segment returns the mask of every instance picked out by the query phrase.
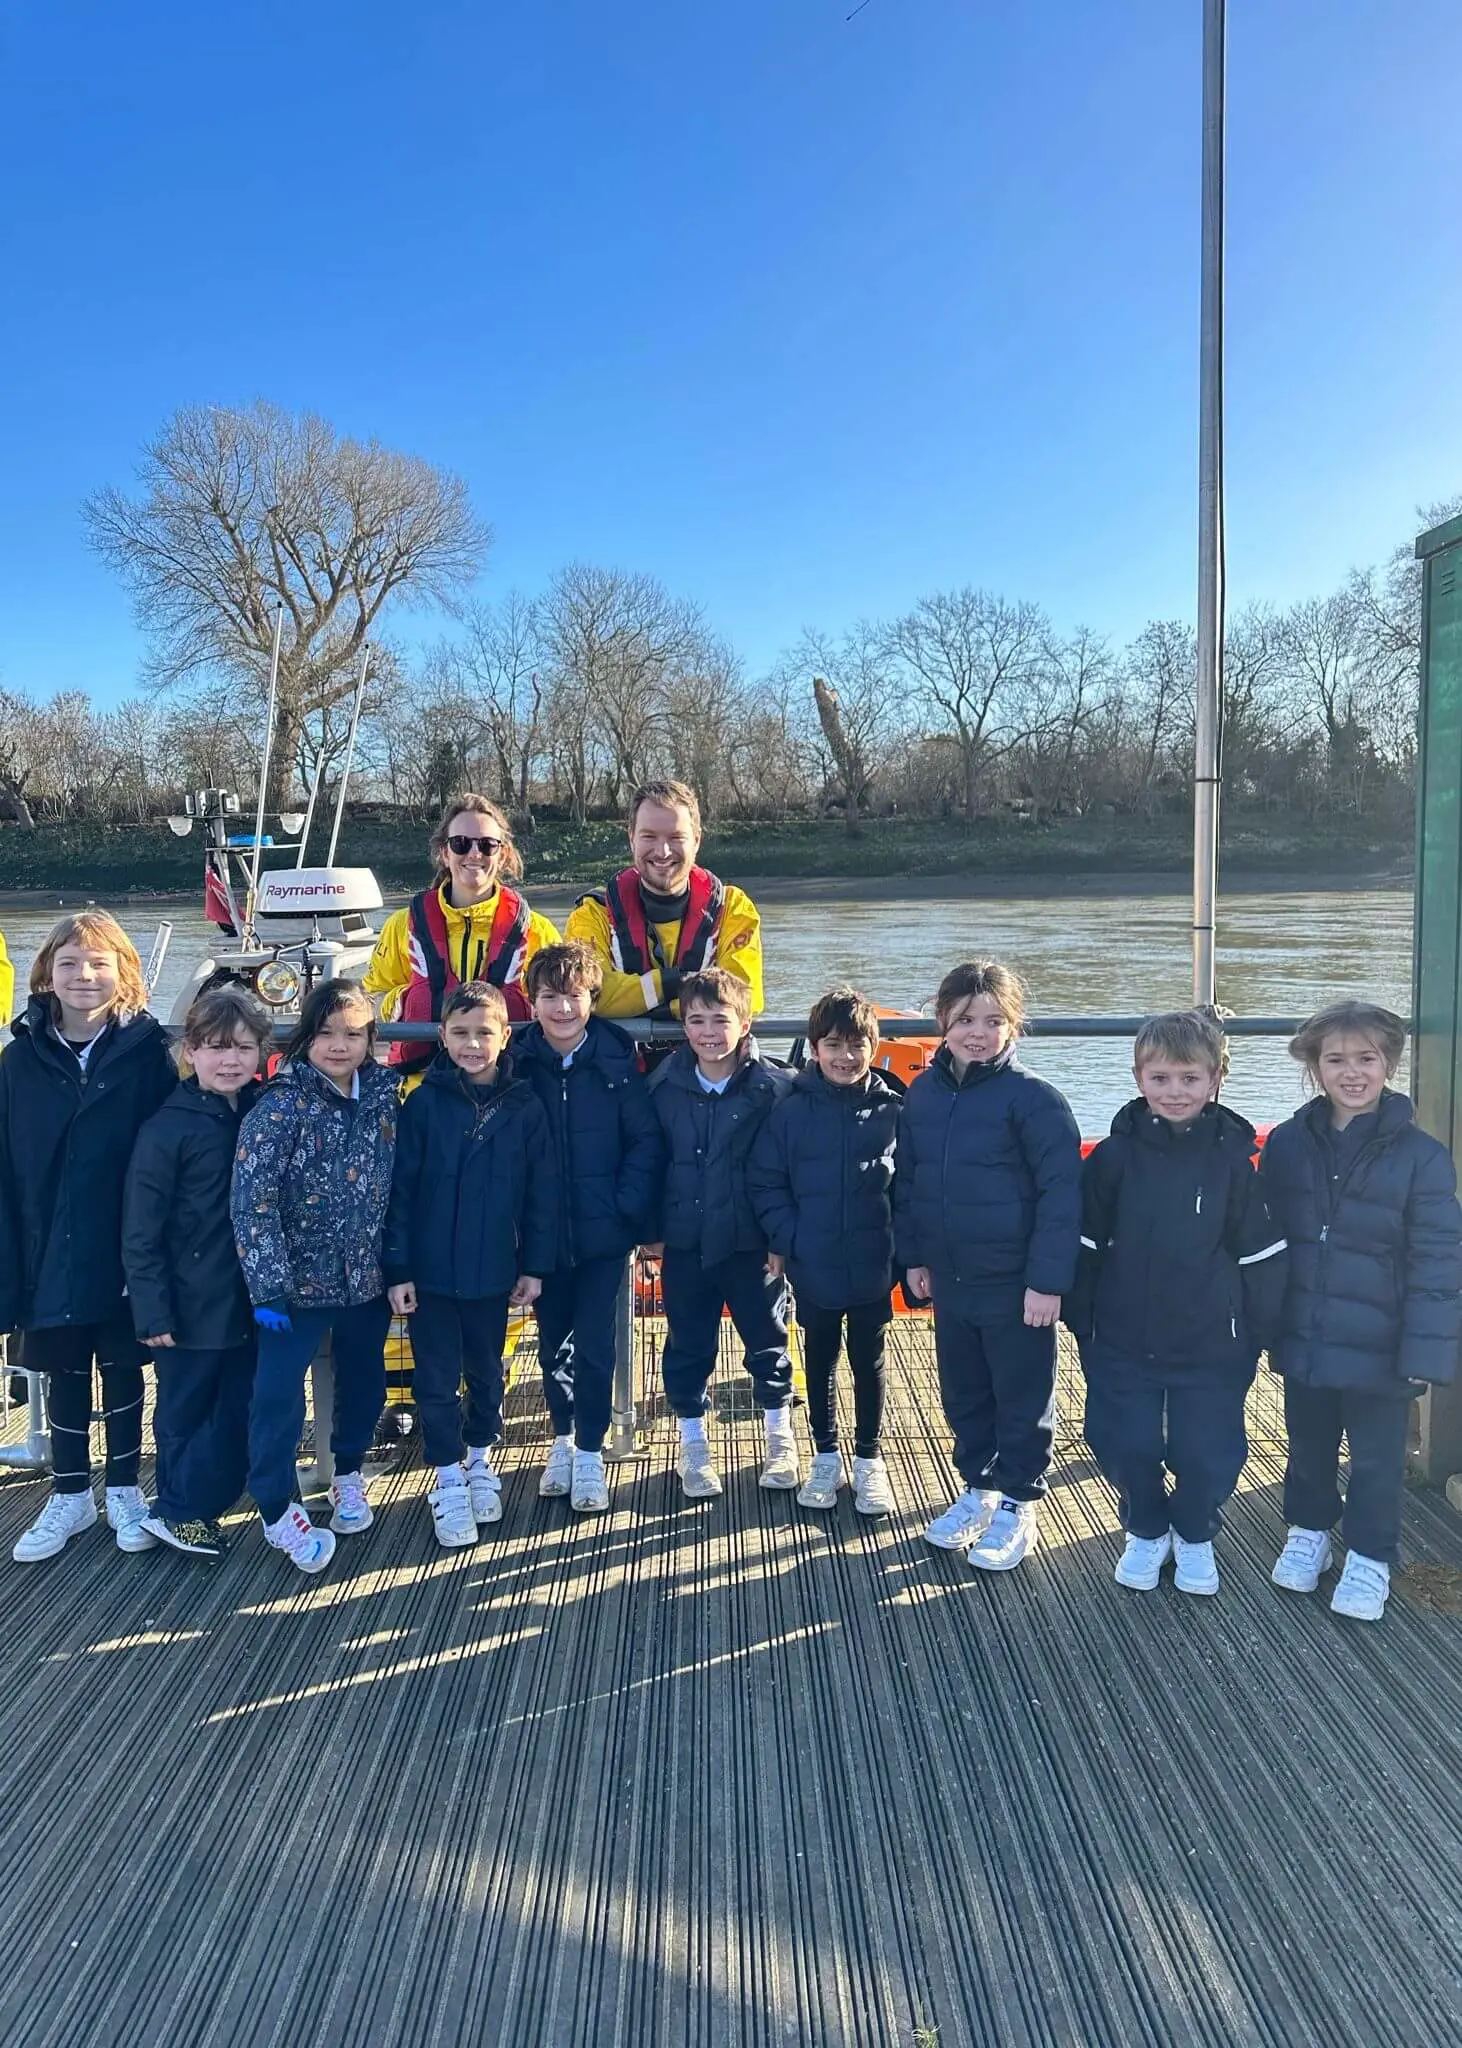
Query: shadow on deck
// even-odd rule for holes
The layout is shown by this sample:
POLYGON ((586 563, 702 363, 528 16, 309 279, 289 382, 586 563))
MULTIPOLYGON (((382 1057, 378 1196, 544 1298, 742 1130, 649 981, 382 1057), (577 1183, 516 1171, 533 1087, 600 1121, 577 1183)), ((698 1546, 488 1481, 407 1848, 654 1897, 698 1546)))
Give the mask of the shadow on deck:
MULTIPOLYGON (((884 1524, 861 1523, 847 1498, 825 1519, 756 1488, 757 1428, 739 1392, 722 1393, 723 1502, 683 1505, 673 1480, 673 1425, 652 1417, 646 1457, 613 1470, 610 1515, 589 1521, 536 1498, 540 1404, 516 1393, 504 1455, 506 1519, 467 1554, 435 1548, 416 1466, 377 1486, 377 1525, 308 1583, 265 1549, 249 1519, 222 1565, 118 1553, 99 1527, 45 1567, 4 1566, 6 1825, 0 1856, 0 2039, 10 2048, 369 2048, 501 2041, 515 2048, 905 2047, 1187 2048, 1412 2048, 1462 2040, 1462 1620, 1399 1590, 1383 1628, 1350 1625, 1266 1582, 1281 1535, 1273 1391, 1255 1394, 1256 1449, 1221 1548, 1225 1585, 1217 1601, 1123 1594, 1112 1583, 1114 1513, 1078 1437, 1079 1390, 1069 1399, 1042 1548, 1017 1574, 989 1580, 919 1539, 952 1484, 923 1331, 899 1326, 888 1454, 899 1512, 884 1524)), ((1444 1585, 1462 1562, 1460 1525, 1434 1495, 1408 1503, 1409 1548, 1444 1585)), ((40 1481, 0 1480, 4 1550, 41 1502, 40 1481)))

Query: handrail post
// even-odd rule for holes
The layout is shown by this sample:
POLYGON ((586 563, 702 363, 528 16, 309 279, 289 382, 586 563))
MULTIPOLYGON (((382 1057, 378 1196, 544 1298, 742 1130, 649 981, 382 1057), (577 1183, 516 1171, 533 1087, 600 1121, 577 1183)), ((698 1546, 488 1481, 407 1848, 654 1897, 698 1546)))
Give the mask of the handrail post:
POLYGON ((606 1454, 612 1460, 623 1460, 634 1456, 637 1448, 638 1383, 635 1338, 635 1295, 634 1280, 635 1256, 632 1252, 626 1259, 615 1306, 615 1358, 612 1388, 612 1419, 606 1454))
POLYGON ((46 1401, 46 1383, 44 1374, 19 1367, 11 1368, 8 1357, 8 1340, 0 1339, 0 1370, 6 1378, 5 1411, 9 1409, 8 1382, 12 1370, 23 1373, 27 1383, 27 1432, 24 1444, 0 1446, 0 1466, 40 1472, 48 1470, 51 1464, 51 1450, 46 1401))

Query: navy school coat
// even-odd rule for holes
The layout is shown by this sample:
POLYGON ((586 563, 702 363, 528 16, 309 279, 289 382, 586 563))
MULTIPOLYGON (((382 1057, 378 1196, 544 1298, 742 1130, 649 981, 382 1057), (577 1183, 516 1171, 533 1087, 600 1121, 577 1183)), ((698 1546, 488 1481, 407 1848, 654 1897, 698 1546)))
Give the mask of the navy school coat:
POLYGON ((875 1069, 858 1087, 830 1083, 814 1064, 803 1070, 789 1094, 772 1109, 753 1151, 749 1177, 752 1200, 771 1250, 784 1258, 798 1301, 838 1310, 887 1298, 893 1285, 893 1189, 902 1093, 875 1069))

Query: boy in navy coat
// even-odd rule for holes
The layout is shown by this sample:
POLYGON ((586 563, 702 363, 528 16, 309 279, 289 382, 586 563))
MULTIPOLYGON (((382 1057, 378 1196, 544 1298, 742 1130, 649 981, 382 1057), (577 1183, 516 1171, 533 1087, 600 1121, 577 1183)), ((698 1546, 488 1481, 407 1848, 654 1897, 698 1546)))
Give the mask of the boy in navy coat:
POLYGON ((668 1154, 660 1230, 663 1292, 668 1331, 662 1367, 666 1396, 679 1421, 680 1441, 677 1470, 687 1498, 709 1498, 723 1491, 704 1432, 708 1385, 714 1371, 723 1309, 729 1308, 764 1419, 766 1450, 760 1483, 769 1489, 795 1489, 801 1475, 791 1423, 791 1366, 787 1343, 786 1286, 779 1261, 771 1260, 747 1183, 750 1151, 770 1111, 790 1086, 790 1076, 760 1060, 750 1030, 750 995, 745 983, 724 969, 707 969, 682 980, 679 1000, 687 1041, 651 1076, 651 1097, 668 1154))
POLYGON ((1171 1558, 1178 1591, 1211 1596, 1220 1586, 1212 1541, 1247 1458, 1245 1404, 1260 1349, 1275 1332, 1288 1267, 1284 1237, 1271 1219, 1253 1163, 1254 1128, 1214 1099, 1221 1076, 1224 1043, 1217 1023, 1199 1011, 1155 1015, 1134 1041, 1134 1072, 1140 1096, 1123 1108, 1084 1164, 1082 1251, 1076 1286, 1064 1316, 1078 1339, 1087 1384, 1085 1435, 1100 1468, 1118 1492, 1125 1546, 1114 1575, 1119 1586, 1151 1591, 1171 1558))

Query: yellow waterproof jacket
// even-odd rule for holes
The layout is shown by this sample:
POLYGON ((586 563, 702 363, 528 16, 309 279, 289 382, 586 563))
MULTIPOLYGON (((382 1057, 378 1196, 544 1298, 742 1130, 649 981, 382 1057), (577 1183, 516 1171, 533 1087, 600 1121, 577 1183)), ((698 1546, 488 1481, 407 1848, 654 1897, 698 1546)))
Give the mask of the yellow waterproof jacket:
MULTIPOLYGON (((596 1005, 598 1013, 606 1018, 644 1016, 663 1002, 663 976, 658 968, 642 976, 621 971, 614 967, 611 920, 603 903, 586 897, 571 911, 563 934, 567 940, 587 943, 598 954, 604 969, 604 984, 596 1005)), ((713 963, 742 979, 750 990, 752 1014, 759 1014, 764 1007, 760 916, 752 900, 736 886, 727 884, 713 963)), ((664 958, 673 961, 682 929, 678 921, 654 926, 664 958)), ((671 1006, 678 1016, 678 1004, 671 1006)))
POLYGON ((9 959, 3 935, 0 933, 0 1028, 6 1028, 10 1024, 13 1013, 15 982, 14 968, 9 959))
MULTIPOLYGON (((387 917, 363 980, 364 989, 383 998, 380 1008, 384 1020, 394 1019, 401 997, 413 978, 412 946, 413 940, 408 912, 404 906, 387 917)), ((480 972, 490 938, 498 899, 497 889, 481 903, 462 909, 451 904, 445 884, 437 891, 446 923, 454 972, 459 980, 471 980, 480 972)), ((559 932, 549 919, 530 909, 529 927, 524 947, 524 968, 538 950, 559 942, 559 932)), ((417 972, 424 972, 424 963, 418 963, 417 972)))

